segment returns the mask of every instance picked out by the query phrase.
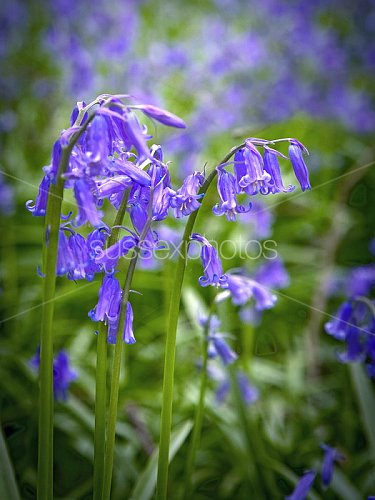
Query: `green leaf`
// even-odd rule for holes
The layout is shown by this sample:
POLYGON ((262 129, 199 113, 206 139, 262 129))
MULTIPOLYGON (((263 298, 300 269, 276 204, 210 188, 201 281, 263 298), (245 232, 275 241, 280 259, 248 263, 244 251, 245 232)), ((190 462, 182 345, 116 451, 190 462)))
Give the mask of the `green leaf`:
MULTIPOLYGON (((149 461, 144 470, 139 477, 130 498, 132 500, 148 500, 153 496, 156 484, 157 476, 158 455, 159 451, 157 447, 150 458, 149 461)), ((171 441, 169 453, 169 462, 171 462, 178 451, 185 441, 191 430, 193 425, 192 421, 188 419, 180 428, 171 433, 171 441)))
POLYGON ((357 396, 365 431, 367 436, 372 456, 375 460, 375 396, 369 379, 364 370, 362 365, 358 363, 352 363, 350 367, 352 379, 355 390, 357 396))
POLYGON ((330 486, 332 490, 336 492, 338 496, 344 500, 361 500, 363 495, 357 490, 353 484, 349 482, 349 481, 342 471, 335 467, 332 482, 330 486))
POLYGON ((7 448, 3 434, 1 429, 0 432, 0 461, 1 465, 0 470, 0 498, 10 500, 19 500, 20 498, 15 477, 13 468, 7 448))

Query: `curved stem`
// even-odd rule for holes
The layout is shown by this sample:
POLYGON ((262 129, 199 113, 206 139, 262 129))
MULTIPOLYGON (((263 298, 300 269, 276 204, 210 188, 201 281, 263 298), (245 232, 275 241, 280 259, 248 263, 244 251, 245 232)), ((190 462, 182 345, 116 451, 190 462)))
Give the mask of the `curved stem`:
MULTIPOLYGON (((200 208, 191 213, 188 219, 180 246, 180 250, 171 293, 166 339, 166 346, 164 363, 163 394, 162 406, 158 464, 157 489, 156 496, 157 500, 164 500, 167 496, 168 468, 173 399, 174 373, 176 341, 176 337, 182 286, 186 266, 187 256, 187 249, 191 234, 193 230, 196 218, 200 209, 200 208)), ((215 168, 208 176, 198 194, 205 194, 218 173, 215 168)), ((220 165, 226 162, 240 149, 246 146, 243 142, 242 144, 232 149, 220 163, 220 165)), ((201 205, 204 203, 204 197, 201 205)))
POLYGON ((205 396, 207 384, 208 349, 208 342, 209 328, 215 304, 213 301, 204 327, 203 350, 203 360, 201 372, 200 394, 198 403, 195 414, 193 432, 190 443, 188 454, 186 469, 185 484, 184 499, 187 500, 191 499, 192 479, 192 475, 194 467, 196 454, 200 441, 202 424, 203 420, 205 396))
MULTIPOLYGON (((94 465, 93 496, 94 500, 100 500, 102 492, 104 472, 104 464, 106 435, 105 428, 106 424, 107 390, 107 329, 105 323, 100 321, 98 330, 97 347, 96 384, 95 405, 95 420, 94 443, 94 465)), ((114 221, 113 226, 121 226, 125 214, 129 196, 129 189, 124 194, 121 204, 114 221)), ((111 246, 117 242, 119 235, 119 227, 114 227, 108 241, 107 248, 111 246)))
POLYGON ((107 439, 105 453, 104 469, 103 492, 102 496, 103 500, 110 500, 113 469, 116 429, 117 414, 122 352, 122 333, 124 329, 127 305, 129 299, 130 289, 137 262, 142 244, 150 228, 152 221, 152 210, 153 190, 151 187, 148 215, 147 221, 139 238, 139 241, 130 261, 122 293, 121 309, 116 338, 116 342, 112 370, 110 400, 108 414, 107 439))

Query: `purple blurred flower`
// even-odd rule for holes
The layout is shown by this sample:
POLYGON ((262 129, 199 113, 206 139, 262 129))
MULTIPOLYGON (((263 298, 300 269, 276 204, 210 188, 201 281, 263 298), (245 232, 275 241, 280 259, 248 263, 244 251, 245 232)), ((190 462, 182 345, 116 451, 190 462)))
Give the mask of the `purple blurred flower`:
POLYGON ((97 211, 95 199, 89 181, 82 178, 76 180, 74 184, 74 191, 78 209, 78 214, 75 220, 75 225, 79 226, 87 222, 91 224, 94 227, 98 227, 103 225, 101 219, 101 214, 97 211))
POLYGON ((324 453, 324 457, 321 470, 322 482, 325 487, 329 486, 332 480, 334 469, 334 463, 337 461, 343 460, 343 454, 339 453, 337 449, 325 444, 321 444, 321 448, 323 449, 324 453))
POLYGON ((280 259, 274 259, 272 260, 268 260, 261 265, 255 272, 254 276, 254 280, 258 282, 264 286, 274 289, 278 289, 287 287, 290 283, 290 279, 289 275, 286 270, 283 263, 280 259))
POLYGON ((307 471, 302 477, 297 484, 292 494, 286 497, 286 500, 304 500, 312 486, 316 476, 316 471, 307 471))
POLYGON ((222 334, 218 333, 215 333, 208 336, 208 340, 210 341, 210 345, 212 346, 214 350, 213 354, 218 355, 221 359, 224 365, 232 364, 238 357, 236 353, 232 350, 225 340, 222 334))
POLYGON ((199 284, 204 287, 210 285, 223 288, 227 288, 228 284, 228 277, 223 272, 222 265, 216 249, 212 246, 206 238, 197 233, 193 233, 190 239, 202 243, 201 256, 202 266, 203 264, 204 276, 199 277, 199 284))
MULTIPOLYGON (((67 398, 67 393, 70 383, 77 378, 77 373, 71 369, 68 354, 63 350, 58 352, 53 361, 53 384, 54 396, 56 400, 65 401, 67 398)), ((39 371, 40 367, 40 347, 38 347, 36 353, 29 362, 30 367, 36 371, 39 371)))
POLYGON ((228 291, 223 293, 230 293, 234 305, 243 305, 251 299, 255 299, 255 310, 262 310, 271 308, 275 305, 277 298, 274 294, 264 286, 256 281, 242 274, 231 274, 230 271, 227 275, 228 291))
POLYGON ((97 252, 95 258, 95 263, 102 269, 107 273, 112 273, 117 265, 119 259, 124 256, 127 255, 129 251, 137 245, 138 241, 139 240, 132 236, 125 236, 119 240, 114 244, 104 250, 97 248, 97 252))

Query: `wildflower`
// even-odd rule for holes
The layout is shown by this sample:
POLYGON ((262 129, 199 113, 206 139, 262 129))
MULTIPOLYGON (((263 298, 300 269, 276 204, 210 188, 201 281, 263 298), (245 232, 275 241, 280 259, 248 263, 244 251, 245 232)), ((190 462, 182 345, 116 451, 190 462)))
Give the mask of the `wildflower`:
POLYGON ((194 173, 186 177, 182 185, 171 198, 170 206, 174 209, 174 214, 177 219, 188 215, 199 208, 200 205, 198 201, 204 194, 197 194, 204 181, 204 177, 201 172, 195 171, 194 173))
POLYGON ((49 176, 45 175, 42 180, 40 184, 38 194, 34 204, 32 206, 33 200, 28 200, 26 203, 26 207, 28 211, 32 213, 33 216, 44 216, 46 212, 48 197, 49 189, 51 181, 49 176))
POLYGON ((323 485, 328 488, 332 480, 334 469, 334 465, 335 461, 339 461, 343 459, 343 455, 339 453, 337 449, 325 444, 321 444, 321 448, 323 449, 324 453, 324 457, 322 465, 321 473, 323 485))
MULTIPOLYGON (((133 332, 133 311, 130 302, 128 302, 126 308, 126 313, 124 325, 124 330, 122 336, 122 340, 127 344, 132 344, 136 342, 133 332)), ((108 327, 108 343, 115 344, 116 342, 119 319, 119 315, 116 320, 109 322, 108 327)))
MULTIPOLYGON (((242 398, 245 404, 250 405, 256 402, 259 397, 259 393, 258 389, 251 384, 247 376, 241 371, 236 371, 236 378, 240 392, 242 398)), ((223 403, 228 396, 231 386, 230 380, 226 378, 221 383, 218 388, 216 392, 215 398, 218 403, 223 403)))
POLYGON ((93 280, 94 274, 87 274, 86 270, 89 264, 89 255, 87 246, 85 238, 82 235, 74 233, 69 238, 69 244, 70 254, 73 258, 73 262, 71 268, 68 272, 68 278, 72 280, 81 279, 85 279, 85 278, 89 281, 93 280))
POLYGON ((204 287, 210 285, 225 288, 229 285, 227 284, 228 278, 223 272, 222 265, 216 250, 208 241, 205 237, 197 233, 193 233, 190 239, 202 243, 201 255, 201 259, 204 271, 204 276, 199 277, 199 284, 204 287))
POLYGON ((182 119, 166 110, 157 107, 152 105, 136 105, 131 107, 134 109, 138 109, 151 118, 155 119, 164 125, 173 127, 178 128, 186 128, 186 124, 182 119))
POLYGON ((94 309, 89 312, 89 317, 94 321, 112 322, 116 322, 118 318, 121 299, 122 294, 120 285, 117 279, 111 274, 104 277, 103 281, 98 293, 99 299, 97 304, 94 309))
POLYGON ((284 266, 282 261, 279 259, 275 259, 271 260, 268 260, 257 269, 254 275, 254 280, 266 287, 275 289, 284 288, 288 286, 290 282, 290 278, 284 266))
POLYGON ((76 372, 70 368, 69 358, 67 353, 64 351, 60 351, 55 358, 53 364, 53 381, 54 395, 56 400, 66 400, 67 396, 67 391, 71 382, 77 378, 76 372))
POLYGON ((211 334, 208 338, 209 341, 214 350, 214 355, 218 355, 224 364, 225 365, 232 364, 238 357, 236 353, 232 350, 225 340, 222 334, 216 333, 215 334, 211 334))
POLYGON ((353 313, 353 308, 351 302, 344 302, 340 307, 333 319, 325 324, 325 329, 328 334, 332 336, 338 340, 345 340, 350 326, 350 323, 349 323, 353 313))
MULTIPOLYGON (((77 373, 70 368, 69 357, 65 351, 60 351, 53 360, 53 384, 54 396, 56 400, 66 400, 67 396, 67 391, 71 382, 77 378, 77 373)), ((38 346, 36 353, 29 362, 29 366, 35 371, 39 371, 40 367, 40 347, 38 346)))
POLYGON ((218 176, 217 183, 217 187, 221 202, 213 207, 213 213, 218 216, 225 214, 229 221, 236 221, 236 214, 247 212, 251 209, 251 203, 248 208, 238 205, 236 197, 237 190, 236 185, 236 180, 233 174, 227 171, 222 167, 217 167, 218 176))
POLYGON ((257 149, 250 140, 246 140, 246 146, 243 151, 243 156, 246 168, 246 175, 241 178, 238 182, 239 187, 245 192, 250 195, 254 195, 258 193, 266 195, 270 192, 270 187, 271 175, 264 170, 263 158, 257 149))
POLYGON ((285 500, 304 500, 308 493, 311 488, 316 476, 316 472, 311 470, 306 472, 299 481, 291 495, 287 496, 285 500))
POLYGON ((311 190, 311 186, 309 180, 309 175, 307 167, 303 158, 303 153, 309 154, 308 153, 307 149, 298 141, 294 139, 290 139, 289 156, 295 175, 300 185, 303 192, 307 189, 311 190))
POLYGON ((230 271, 227 275, 227 280, 228 290, 224 292, 222 298, 225 298, 227 295, 231 295, 233 304, 236 305, 243 305, 251 299, 255 299, 255 309, 259 311, 273 307, 277 299, 275 295, 264 286, 256 281, 242 274, 231 274, 230 271))
POLYGON ((95 264, 99 265, 106 273, 112 273, 117 265, 119 259, 123 256, 127 255, 129 251, 137 245, 138 241, 134 236, 125 236, 107 249, 101 251, 97 247, 97 254, 95 258, 95 264))
POLYGON ((78 215, 75 220, 75 225, 79 226, 87 222, 88 222, 94 227, 98 227, 102 225, 100 215, 97 210, 95 200, 90 187, 90 181, 80 178, 75 181, 74 185, 74 189, 75 197, 77 202, 78 210, 78 215))
POLYGON ((281 156, 285 158, 281 153, 265 145, 264 160, 264 168, 267 173, 271 176, 270 187, 270 192, 274 194, 281 192, 290 192, 294 190, 296 186, 289 185, 287 189, 283 184, 279 165, 278 160, 278 156, 281 156))

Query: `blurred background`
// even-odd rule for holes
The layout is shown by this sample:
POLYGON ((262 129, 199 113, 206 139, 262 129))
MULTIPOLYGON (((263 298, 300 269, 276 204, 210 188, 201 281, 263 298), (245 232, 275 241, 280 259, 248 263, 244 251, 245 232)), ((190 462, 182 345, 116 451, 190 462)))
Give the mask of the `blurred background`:
MULTIPOLYGON (((0 404, 3 433, 22 499, 35 499, 37 444, 38 377, 29 365, 39 343, 42 282, 36 271, 41 261, 43 222, 25 210, 25 202, 36 197, 43 167, 49 163, 53 143, 65 127, 76 101, 91 102, 99 93, 130 93, 136 102, 159 105, 182 117, 189 127, 179 132, 151 123, 148 129, 170 163, 175 185, 194 170, 212 169, 231 148, 247 137, 297 137, 307 148, 312 191, 255 198, 252 211, 235 223, 213 216, 211 209, 218 196, 211 189, 195 228, 211 239, 231 241, 236 251, 224 263, 225 269, 242 266, 255 276, 269 273, 263 250, 244 259, 240 249, 252 239, 276 249, 283 278, 268 285, 279 290, 275 308, 258 315, 251 305, 241 309, 225 302, 219 308, 223 331, 228 332, 233 349, 239 354, 239 365, 259 393, 258 401, 248 406, 249 425, 254 436, 254 462, 268 470, 267 484, 259 478, 260 499, 281 498, 290 493, 304 470, 320 467, 323 455, 320 443, 334 445, 346 458, 337 467, 329 490, 316 481, 312 498, 359 500, 375 492, 374 386, 366 368, 367 358, 355 364, 341 362, 338 355, 346 346, 325 332, 324 324, 335 317, 338 307, 353 294, 370 298, 375 279, 374 251, 375 185, 373 136, 375 121, 375 4, 373 0, 262 1, 222 0, 202 2, 87 0, 5 1, 0 4, 0 92, 0 173, 1 253, 0 286, 1 329, 0 404)), ((120 401, 117 455, 113 498, 152 498, 152 453, 158 441, 166 314, 174 262, 167 261, 164 266, 141 266, 135 277, 133 306, 136 345, 126 346, 120 401)), ((99 281, 74 283, 59 277, 55 315, 55 350, 65 349, 77 375, 65 401, 56 401, 55 432, 55 498, 84 500, 92 495, 92 472, 96 344, 95 327, 86 314, 96 304, 99 281)), ((211 379, 200 449, 197 456, 193 498, 248 499, 244 450, 230 393, 225 401, 218 401, 217 392, 221 374, 211 379)), ((208 308, 213 291, 198 288, 201 264, 196 259, 188 264, 178 337, 174 415, 175 457, 171 465, 170 498, 181 497, 189 428, 198 396, 202 332, 198 319, 208 308)), ((184 226, 176 221, 169 228, 176 237, 184 226)), ((293 174, 285 165, 286 185, 293 174)))

